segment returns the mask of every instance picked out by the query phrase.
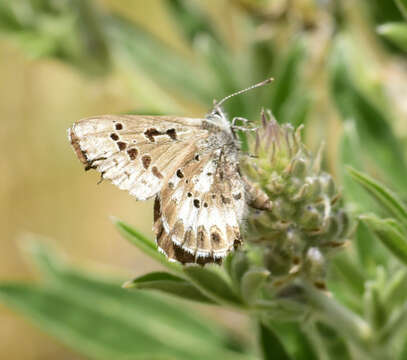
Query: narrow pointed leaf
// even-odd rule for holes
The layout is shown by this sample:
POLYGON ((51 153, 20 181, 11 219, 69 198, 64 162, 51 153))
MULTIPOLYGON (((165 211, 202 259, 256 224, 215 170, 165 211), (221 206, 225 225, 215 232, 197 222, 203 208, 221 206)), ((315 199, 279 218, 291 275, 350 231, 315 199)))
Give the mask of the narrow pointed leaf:
POLYGON ((190 43, 193 43, 197 36, 205 33, 215 39, 219 39, 215 30, 211 25, 212 24, 205 12, 200 8, 200 4, 192 2, 180 0, 167 0, 164 2, 174 17, 174 21, 180 28, 190 43))
POLYGON ((136 327, 123 319, 118 319, 107 312, 100 311, 97 306, 93 307, 74 301, 58 291, 20 284, 1 284, 0 289, 0 301, 28 317, 42 329, 52 334, 67 345, 87 355, 97 359, 128 359, 132 357, 151 355, 168 355, 174 359, 180 357, 187 359, 186 354, 183 356, 157 339, 146 334, 140 327, 136 327))
MULTIPOLYGON (((217 101, 224 97, 241 89, 241 85, 237 76, 238 73, 235 68, 233 60, 223 46, 213 38, 210 36, 202 35, 197 43, 197 48, 204 58, 217 81, 217 94, 213 94, 213 95, 217 101)), ((247 102, 250 93, 245 96, 236 96, 227 101, 224 106, 230 115, 230 120, 235 116, 249 116, 247 102)), ((242 151, 247 151, 248 146, 245 132, 239 132, 239 138, 241 142, 242 151)))
POLYGON ((314 348, 319 348, 319 354, 330 360, 352 360, 353 358, 349 352, 348 345, 344 338, 340 336, 334 328, 327 326, 322 323, 316 323, 306 328, 306 336, 311 340, 314 336, 314 344, 314 348), (315 340, 320 343, 319 347, 315 342, 315 340))
POLYGON ((407 269, 404 268, 395 273, 386 285, 386 286, 383 292, 383 302, 385 303, 387 310, 388 308, 391 313, 391 309, 397 307, 406 302, 407 298, 407 293, 405 290, 407 287, 407 269))
POLYGON ((242 279, 241 284, 241 293, 243 298, 246 302, 250 304, 256 299, 262 286, 269 277, 270 275, 269 271, 262 269, 257 269, 259 270, 253 269, 255 270, 250 270, 245 273, 242 279))
POLYGON ((385 325, 380 331, 378 338, 380 342, 384 343, 390 341, 401 332, 401 333, 405 333, 405 326, 407 319, 407 304, 404 304, 402 307, 396 310, 391 313, 388 320, 385 325))
POLYGON ((249 265, 249 260, 246 253, 242 251, 236 251, 231 259, 230 266, 229 272, 230 271, 229 275, 237 289, 239 289, 242 278, 244 274, 249 268, 250 264, 249 265))
POLYGON ((362 187, 370 193, 372 197, 382 205, 391 215, 397 217, 407 228, 407 208, 399 198, 382 184, 375 180, 369 176, 350 167, 347 168, 349 173, 355 181, 359 183, 362 187))
POLYGON ((397 360, 403 360, 407 359, 407 339, 406 337, 403 341, 401 351, 398 357, 397 356, 397 360))
POLYGON ((358 132, 363 141, 363 146, 361 150, 364 159, 369 160, 369 165, 377 171, 379 171, 381 176, 396 187, 401 193, 406 193, 405 180, 407 177, 407 170, 406 161, 399 141, 395 135, 391 127, 391 120, 388 114, 383 110, 363 92, 355 81, 356 77, 352 74, 352 48, 344 38, 339 38, 335 45, 331 58, 331 89, 332 95, 338 110, 344 121, 350 120, 354 121, 358 132))
POLYGON ((116 49, 116 54, 122 54, 120 61, 126 58, 132 64, 137 66, 148 74, 162 85, 175 90, 184 96, 204 104, 211 104, 213 97, 211 89, 214 81, 199 65, 190 61, 184 56, 178 53, 154 37, 132 23, 122 18, 115 16, 106 21, 108 37, 111 43, 116 49))
MULTIPOLYGON (((154 356, 162 352, 168 359, 172 353, 176 354, 175 359, 195 358, 200 359, 214 358, 237 359, 247 359, 246 355, 236 353, 226 349, 226 337, 215 325, 197 317, 183 303, 163 301, 163 297, 143 291, 131 291, 122 289, 118 283, 80 272, 59 259, 48 247, 39 245, 27 247, 35 257, 34 263, 38 265, 48 281, 46 287, 29 286, 28 294, 22 289, 21 299, 14 299, 14 293, 9 306, 14 306, 13 300, 17 301, 16 309, 24 313, 40 325, 43 317, 45 317, 44 330, 65 341, 64 332, 73 333, 74 339, 69 344, 76 349, 93 358, 121 359, 122 355, 114 349, 103 349, 116 344, 105 343, 91 337, 95 334, 87 335, 83 333, 94 330, 96 324, 105 331, 101 336, 109 336, 110 332, 114 333, 114 340, 120 339, 119 324, 115 329, 116 324, 126 323, 122 330, 129 334, 129 328, 142 334, 134 333, 133 345, 124 344, 123 351, 127 359, 137 358, 137 351, 127 352, 129 346, 137 347, 137 340, 153 343, 151 350, 154 356), (96 350, 107 357, 93 355, 92 349, 83 349, 81 343, 77 343, 77 338, 83 339, 84 343, 91 345, 96 341, 96 350), (81 328, 70 328, 70 323, 65 324, 64 316, 79 317, 81 328), (47 312, 47 308, 53 309, 47 302, 52 302, 59 310, 47 312), (34 304, 30 303, 34 292, 33 298, 34 304), (22 303, 27 308, 20 308, 22 303), (73 315, 68 311, 73 308, 73 315)), ((10 292, 5 284, 6 299, 10 292)), ((18 289, 26 287, 22 284, 15 284, 18 289)), ((123 341, 131 337, 131 334, 123 337, 123 341)))
MULTIPOLYGON (((290 359, 301 360, 318 360, 319 358, 317 355, 312 343, 308 339, 308 338, 302 329, 298 321, 294 322, 282 322, 273 321, 265 323, 267 327, 269 327, 274 334, 277 335, 290 357, 290 359)), ((276 357, 270 359, 280 359, 276 357)), ((286 359, 284 356, 282 359, 286 359)))
POLYGON ((125 290, 121 288, 120 281, 114 281, 100 278, 90 274, 86 274, 70 267, 67 263, 61 262, 60 257, 53 253, 50 248, 40 242, 36 244, 32 238, 31 243, 27 248, 34 257, 34 264, 38 266, 50 286, 64 293, 66 297, 82 303, 86 303, 90 306, 97 305, 100 309, 104 309, 113 315, 144 326, 145 331, 150 331, 157 335, 162 333, 163 337, 169 326, 174 329, 166 339, 171 341, 171 336, 177 337, 177 333, 184 340, 176 342, 183 346, 194 343, 195 339, 219 341, 220 333, 216 328, 196 317, 184 308, 180 308, 162 301, 154 294, 149 294, 145 292, 125 290), (142 312, 137 310, 143 308, 142 312), (185 331, 186 335, 182 335, 185 331))
POLYGON ((124 284, 124 288, 148 289, 153 290, 157 290, 186 299, 205 303, 214 304, 212 300, 204 295, 194 286, 183 278, 164 272, 153 272, 130 281, 124 284))
POLYGON ((343 185, 343 194, 348 203, 350 203, 354 211, 357 213, 372 211, 374 212, 377 207, 377 205, 366 192, 362 190, 360 185, 353 180, 346 169, 347 166, 351 166, 358 169, 363 169, 365 163, 362 156, 363 148, 360 142, 359 134, 358 134, 354 120, 349 120, 344 122, 344 130, 339 147, 339 158, 341 181, 343 185))
POLYGON ((114 219, 114 223, 118 229, 121 234, 129 241, 136 246, 142 251, 165 266, 169 269, 173 271, 180 272, 182 268, 179 264, 168 261, 166 257, 158 251, 156 244, 145 236, 136 230, 126 223, 120 220, 114 219))
MULTIPOLYGON (((138 313, 140 317, 137 322, 125 317, 118 317, 117 312, 113 311, 97 302, 89 303, 78 298, 71 297, 55 288, 45 288, 28 285, 10 283, 12 284, 0 284, 0 301, 28 317, 43 330, 51 334, 67 345, 89 357, 97 359, 115 359, 119 360, 140 359, 180 359, 184 360, 216 358, 248 360, 247 355, 235 353, 220 346, 219 339, 214 338, 214 343, 206 342, 200 337, 196 337, 193 344, 188 345, 184 338, 186 336, 191 339, 191 333, 183 332, 174 338, 174 331, 178 332, 178 328, 167 327, 165 333, 161 334, 148 327, 152 324, 146 324, 147 314, 155 319, 158 324, 166 321, 165 317, 160 317, 135 304, 134 313, 138 313)), ((148 308, 149 301, 158 302, 165 307, 165 303, 145 294, 138 293, 134 298, 140 295, 144 304, 148 308)), ((116 305, 120 308, 120 304, 116 305)))
POLYGON ((407 21, 407 0, 395 0, 396 3, 401 12, 407 21))
POLYGON ((184 267, 183 271, 191 282, 201 290, 203 294, 204 294, 218 303, 226 303, 233 306, 242 306, 241 300, 226 281, 222 275, 221 277, 220 271, 212 267, 208 266, 203 267, 195 265, 191 265, 184 267))
POLYGON ((298 321, 303 318, 304 314, 307 310, 306 305, 296 301, 288 299, 266 300, 260 300, 262 299, 256 301, 251 304, 251 308, 257 310, 266 319, 274 321, 281 321, 285 322, 298 321))
POLYGON ((382 36, 390 41, 397 46, 402 50, 407 52, 407 23, 398 22, 396 23, 388 23, 381 25, 377 28, 377 32, 382 36))
POLYGON ((273 330, 261 323, 259 323, 259 343, 263 360, 288 360, 293 359, 287 352, 284 346, 277 336, 273 330))
POLYGON ((305 47, 301 41, 297 41, 292 44, 290 49, 278 68, 278 76, 272 86, 271 90, 272 94, 270 107, 272 111, 277 120, 285 122, 283 111, 284 107, 295 92, 298 87, 300 72, 300 66, 305 57, 305 47))
POLYGON ((407 239, 405 235, 400 231, 400 228, 397 224, 393 219, 380 219, 374 216, 369 216, 367 215, 360 218, 372 229, 372 230, 386 247, 401 261, 405 264, 407 264, 407 239))
POLYGON ((348 287, 348 289, 356 295, 359 296, 363 295, 365 280, 366 280, 357 263, 353 262, 348 253, 343 252, 337 255, 333 261, 333 265, 335 269, 341 277, 348 287))
POLYGON ((374 329, 378 329, 382 328, 386 321, 387 321, 388 315, 385 308, 377 285, 369 283, 368 282, 364 296, 364 310, 365 316, 374 329))
MULTIPOLYGON (((380 242, 375 241, 373 232, 368 228, 364 222, 360 221, 357 226, 355 236, 355 243, 358 254, 359 262, 362 265, 363 273, 367 274, 367 277, 375 276, 377 270, 377 266, 380 265, 387 266, 389 259, 388 253, 385 250, 380 242)), ((358 267, 358 273, 360 273, 360 267, 358 267)))

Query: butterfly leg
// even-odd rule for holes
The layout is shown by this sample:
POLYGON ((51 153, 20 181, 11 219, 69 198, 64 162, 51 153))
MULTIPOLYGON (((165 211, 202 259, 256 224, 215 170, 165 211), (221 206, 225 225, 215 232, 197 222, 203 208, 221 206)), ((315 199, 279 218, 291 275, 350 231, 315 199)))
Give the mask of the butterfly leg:
POLYGON ((236 125, 236 124, 239 120, 243 125, 246 125, 249 121, 248 119, 241 117, 235 117, 232 119, 232 123, 231 126, 234 130, 247 131, 245 132, 252 131, 256 131, 259 129, 257 128, 248 128, 250 127, 236 125))
POLYGON ((248 119, 241 117, 234 117, 232 120, 232 126, 235 126, 237 121, 241 121, 243 124, 247 124, 249 121, 248 119))
POLYGON ((255 209, 262 210, 271 211, 273 205, 267 194, 251 181, 244 177, 243 179, 245 183, 245 189, 248 196, 248 205, 255 209))
POLYGON ((256 131, 259 129, 257 128, 250 128, 239 126, 232 126, 232 129, 237 130, 248 132, 251 131, 256 131))

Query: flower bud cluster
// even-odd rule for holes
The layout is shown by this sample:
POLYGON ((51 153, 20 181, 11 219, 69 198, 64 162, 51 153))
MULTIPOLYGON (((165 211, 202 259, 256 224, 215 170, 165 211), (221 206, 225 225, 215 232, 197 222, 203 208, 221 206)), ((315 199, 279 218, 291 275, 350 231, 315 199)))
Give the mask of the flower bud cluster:
POLYGON ((262 126, 249 144, 250 150, 255 156, 247 160, 244 165, 244 172, 252 182, 257 183, 272 201, 272 210, 255 212, 249 218, 246 238, 252 244, 258 244, 262 246, 264 266, 268 269, 276 283, 286 282, 300 275, 309 278, 318 288, 324 288, 324 279, 327 255, 344 245, 349 229, 349 218, 340 205, 338 190, 331 176, 320 169, 321 151, 315 157, 307 150, 301 139, 301 127, 295 130, 290 124, 279 125, 268 113, 269 120, 262 112, 262 126))

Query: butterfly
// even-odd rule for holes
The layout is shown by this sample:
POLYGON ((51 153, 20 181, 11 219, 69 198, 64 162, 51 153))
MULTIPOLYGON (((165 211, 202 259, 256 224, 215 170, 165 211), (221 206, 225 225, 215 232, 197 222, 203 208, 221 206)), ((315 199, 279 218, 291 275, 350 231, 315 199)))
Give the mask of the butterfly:
POLYGON ((154 229, 158 249, 171 260, 183 263, 220 263, 224 257, 242 243, 241 224, 246 215, 248 206, 260 209, 270 209, 271 204, 266 194, 247 180, 240 172, 239 165, 241 154, 240 145, 236 132, 240 127, 229 121, 221 106, 224 101, 236 95, 268 83, 273 79, 268 79, 260 83, 230 95, 215 104, 213 110, 204 118, 194 118, 170 116, 106 115, 87 118, 77 121, 68 131, 68 137, 78 158, 85 166, 85 170, 94 169, 101 173, 101 178, 110 180, 121 189, 126 190, 138 200, 145 200, 155 197, 154 206, 154 229))

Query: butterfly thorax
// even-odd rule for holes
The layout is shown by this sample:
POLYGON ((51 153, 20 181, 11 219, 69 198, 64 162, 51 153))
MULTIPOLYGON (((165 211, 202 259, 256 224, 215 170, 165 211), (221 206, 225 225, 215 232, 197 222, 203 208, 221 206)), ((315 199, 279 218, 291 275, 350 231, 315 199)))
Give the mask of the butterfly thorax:
POLYGON ((215 107, 213 111, 206 116, 204 120, 202 120, 202 128, 208 131, 210 134, 206 140, 206 148, 210 151, 222 148, 224 155, 232 162, 238 162, 238 156, 240 149, 240 144, 237 137, 234 133, 226 114, 220 107, 215 107))

